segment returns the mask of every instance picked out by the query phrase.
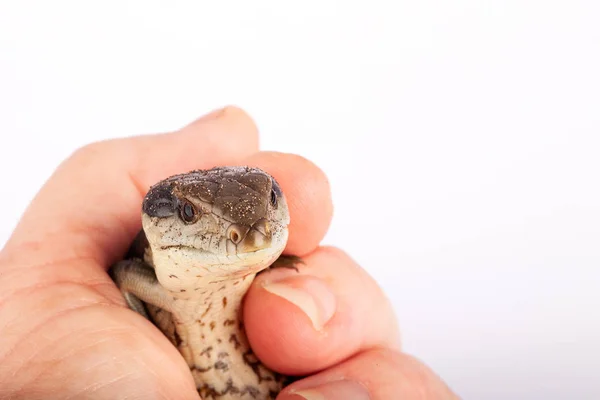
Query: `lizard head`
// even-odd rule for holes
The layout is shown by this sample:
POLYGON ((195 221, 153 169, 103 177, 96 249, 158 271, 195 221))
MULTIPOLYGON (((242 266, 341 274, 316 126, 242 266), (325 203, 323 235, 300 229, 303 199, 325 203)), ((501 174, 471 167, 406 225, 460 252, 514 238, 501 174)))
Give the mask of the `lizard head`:
POLYGON ((256 273, 270 265, 283 252, 288 236, 289 213, 286 199, 275 179, 261 169, 246 167, 218 167, 208 170, 198 170, 170 177, 152 186, 145 197, 142 206, 142 225, 151 250, 154 266, 160 283, 168 289, 179 290, 198 280, 215 282, 256 273))

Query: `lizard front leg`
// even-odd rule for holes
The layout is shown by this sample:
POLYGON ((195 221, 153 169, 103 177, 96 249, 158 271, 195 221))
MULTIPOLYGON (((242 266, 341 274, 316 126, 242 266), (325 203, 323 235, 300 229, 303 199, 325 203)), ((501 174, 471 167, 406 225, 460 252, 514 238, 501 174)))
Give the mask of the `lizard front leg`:
POLYGON ((117 263, 110 269, 110 274, 124 297, 129 308, 143 316, 159 328, 163 333, 171 342, 175 347, 179 344, 176 337, 173 315, 170 311, 171 299, 166 293, 163 287, 159 284, 154 271, 148 264, 138 259, 128 259, 117 263))
POLYGON ((171 312, 172 304, 172 299, 158 281, 154 270, 143 261, 136 259, 118 261, 111 269, 110 272, 112 278, 123 295, 129 307, 143 316, 150 320, 144 303, 151 305, 169 312, 171 312))

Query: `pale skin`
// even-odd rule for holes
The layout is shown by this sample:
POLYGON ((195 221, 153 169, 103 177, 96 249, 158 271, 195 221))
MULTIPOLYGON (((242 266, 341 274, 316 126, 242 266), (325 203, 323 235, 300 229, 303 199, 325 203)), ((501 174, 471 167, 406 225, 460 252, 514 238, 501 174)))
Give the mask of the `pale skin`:
POLYGON ((251 118, 239 108, 227 107, 199 119, 176 132, 112 140, 86 146, 73 154, 55 172, 33 200, 0 255, 0 398, 21 399, 198 399, 194 382, 184 359, 154 325, 129 309, 106 270, 121 257, 140 228, 140 203, 148 187, 166 176, 194 169, 210 168, 215 165, 250 165, 264 169, 277 179, 287 197, 291 219, 286 253, 302 257, 304 264, 297 265, 299 272, 283 268, 260 273, 247 294, 243 310, 247 334, 254 352, 268 366, 279 373, 306 376, 281 392, 278 400, 351 399, 457 399, 447 385, 420 361, 402 351, 398 326, 390 303, 373 279, 342 250, 318 245, 329 227, 333 209, 328 182, 321 169, 298 155, 259 151, 257 129, 251 118))

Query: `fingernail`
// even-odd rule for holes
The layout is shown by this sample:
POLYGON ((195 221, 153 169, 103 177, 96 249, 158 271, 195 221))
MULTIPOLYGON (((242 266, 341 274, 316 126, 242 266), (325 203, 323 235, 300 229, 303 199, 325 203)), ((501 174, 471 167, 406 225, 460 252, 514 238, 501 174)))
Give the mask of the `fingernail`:
POLYGON ((325 283, 316 278, 304 276, 305 277, 294 277, 276 281, 266 282, 263 287, 269 292, 283 298, 301 309, 308 317, 311 321, 314 328, 318 331, 322 329, 327 322, 331 319, 335 312, 336 306, 336 298, 325 283))
POLYGON ((219 118, 221 114, 222 114, 226 111, 226 107, 222 108, 221 108, 211 111, 210 113, 203 115, 205 116, 200 117, 198 121, 208 121, 219 118))
POLYGON ((356 382, 352 381, 343 380, 341 381, 331 382, 318 386, 314 388, 294 390, 289 392, 290 396, 283 399, 284 400, 366 400, 370 400, 370 395, 364 386, 356 382))

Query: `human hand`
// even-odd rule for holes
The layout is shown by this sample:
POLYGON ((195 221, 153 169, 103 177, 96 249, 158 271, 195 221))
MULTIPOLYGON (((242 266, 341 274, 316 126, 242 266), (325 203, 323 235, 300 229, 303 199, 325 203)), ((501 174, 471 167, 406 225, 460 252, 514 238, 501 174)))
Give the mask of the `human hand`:
POLYGON ((286 195, 291 213, 290 235, 286 253, 301 256, 305 263, 298 270, 274 269, 259 275, 247 295, 243 311, 247 334, 255 354, 270 368, 285 374, 308 376, 285 389, 277 399, 457 399, 442 381, 419 361, 401 352, 397 324, 391 305, 374 281, 340 249, 319 246, 332 218, 332 206, 328 183, 323 173, 309 161, 295 155, 258 151, 258 133, 253 121, 240 109, 228 108, 212 113, 174 133, 127 138, 96 143, 76 152, 58 168, 30 205, 0 255, 0 399, 191 399, 198 398, 189 369, 175 347, 148 321, 126 307, 123 298, 106 271, 123 254, 141 226, 140 203, 148 187, 164 177, 189 170, 220 165, 252 165, 264 169, 276 178, 286 195))

